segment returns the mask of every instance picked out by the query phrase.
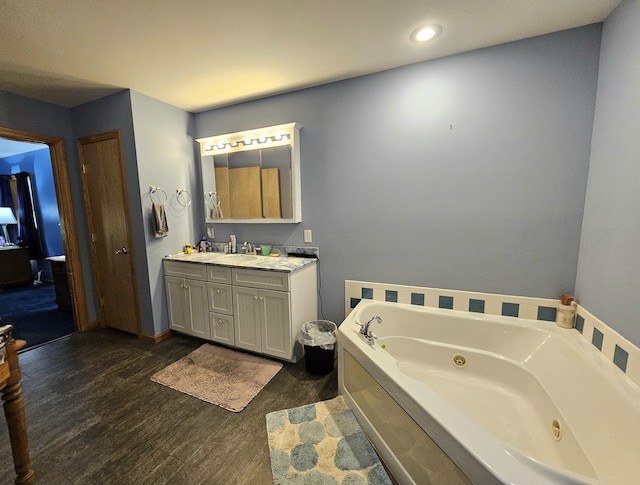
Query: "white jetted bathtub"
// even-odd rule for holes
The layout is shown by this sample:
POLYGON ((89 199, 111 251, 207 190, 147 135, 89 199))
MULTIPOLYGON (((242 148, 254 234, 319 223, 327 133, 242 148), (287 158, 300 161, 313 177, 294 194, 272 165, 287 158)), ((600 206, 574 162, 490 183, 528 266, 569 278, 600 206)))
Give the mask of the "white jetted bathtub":
POLYGON ((362 300, 339 328, 339 389, 388 467, 401 483, 546 484, 640 484, 640 389, 576 331, 559 328, 553 323, 373 301, 362 300), (372 346, 358 335, 360 326, 377 315, 383 323, 371 322, 371 329, 377 338, 372 346))

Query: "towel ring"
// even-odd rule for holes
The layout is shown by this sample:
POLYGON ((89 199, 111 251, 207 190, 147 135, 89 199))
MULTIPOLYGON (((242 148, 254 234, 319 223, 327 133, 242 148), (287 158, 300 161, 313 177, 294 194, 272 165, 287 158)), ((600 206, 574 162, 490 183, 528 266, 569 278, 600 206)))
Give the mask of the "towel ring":
POLYGON ((168 199, 166 192, 161 188, 153 185, 149 187, 150 198, 152 202, 161 205, 165 205, 168 199), (154 194, 155 196, 157 198, 154 198, 154 194))
POLYGON ((177 188, 176 191, 176 196, 178 203, 184 207, 187 207, 191 205, 191 197, 188 191, 185 190, 181 188, 177 188))

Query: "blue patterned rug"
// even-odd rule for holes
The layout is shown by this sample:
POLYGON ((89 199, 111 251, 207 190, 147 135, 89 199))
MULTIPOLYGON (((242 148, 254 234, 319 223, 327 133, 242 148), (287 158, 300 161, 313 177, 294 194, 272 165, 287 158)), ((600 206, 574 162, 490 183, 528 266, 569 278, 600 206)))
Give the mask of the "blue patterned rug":
POLYGON ((391 482, 367 438, 341 396, 334 399, 304 406, 270 413, 266 417, 272 471, 275 485, 391 485, 391 482))

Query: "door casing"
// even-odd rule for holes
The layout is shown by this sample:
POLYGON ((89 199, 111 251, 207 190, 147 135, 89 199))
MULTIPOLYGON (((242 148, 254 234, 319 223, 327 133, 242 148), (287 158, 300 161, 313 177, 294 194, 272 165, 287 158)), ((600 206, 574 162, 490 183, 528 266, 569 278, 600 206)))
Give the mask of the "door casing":
POLYGON ((72 305, 74 320, 77 330, 84 331, 97 326, 99 322, 89 321, 82 273, 78 239, 72 201, 66 154, 63 139, 26 131, 0 127, 0 137, 16 141, 43 143, 49 146, 57 202, 60 220, 60 227, 64 250, 66 257, 66 269, 71 293, 72 305))
POLYGON ((85 205, 90 235, 91 254, 94 268, 100 318, 100 325, 120 329, 141 336, 141 323, 133 243, 126 186, 125 171, 120 131, 116 130, 110 132, 78 138, 78 151, 81 167, 85 205))

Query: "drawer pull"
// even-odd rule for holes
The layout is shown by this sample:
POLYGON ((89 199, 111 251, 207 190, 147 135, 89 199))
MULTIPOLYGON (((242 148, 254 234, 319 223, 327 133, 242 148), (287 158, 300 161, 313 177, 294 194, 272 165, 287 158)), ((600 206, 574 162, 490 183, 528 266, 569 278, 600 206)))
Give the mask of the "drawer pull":
POLYGON ((221 290, 219 289, 217 289, 216 292, 216 294, 219 294, 217 295, 221 294, 221 290))

